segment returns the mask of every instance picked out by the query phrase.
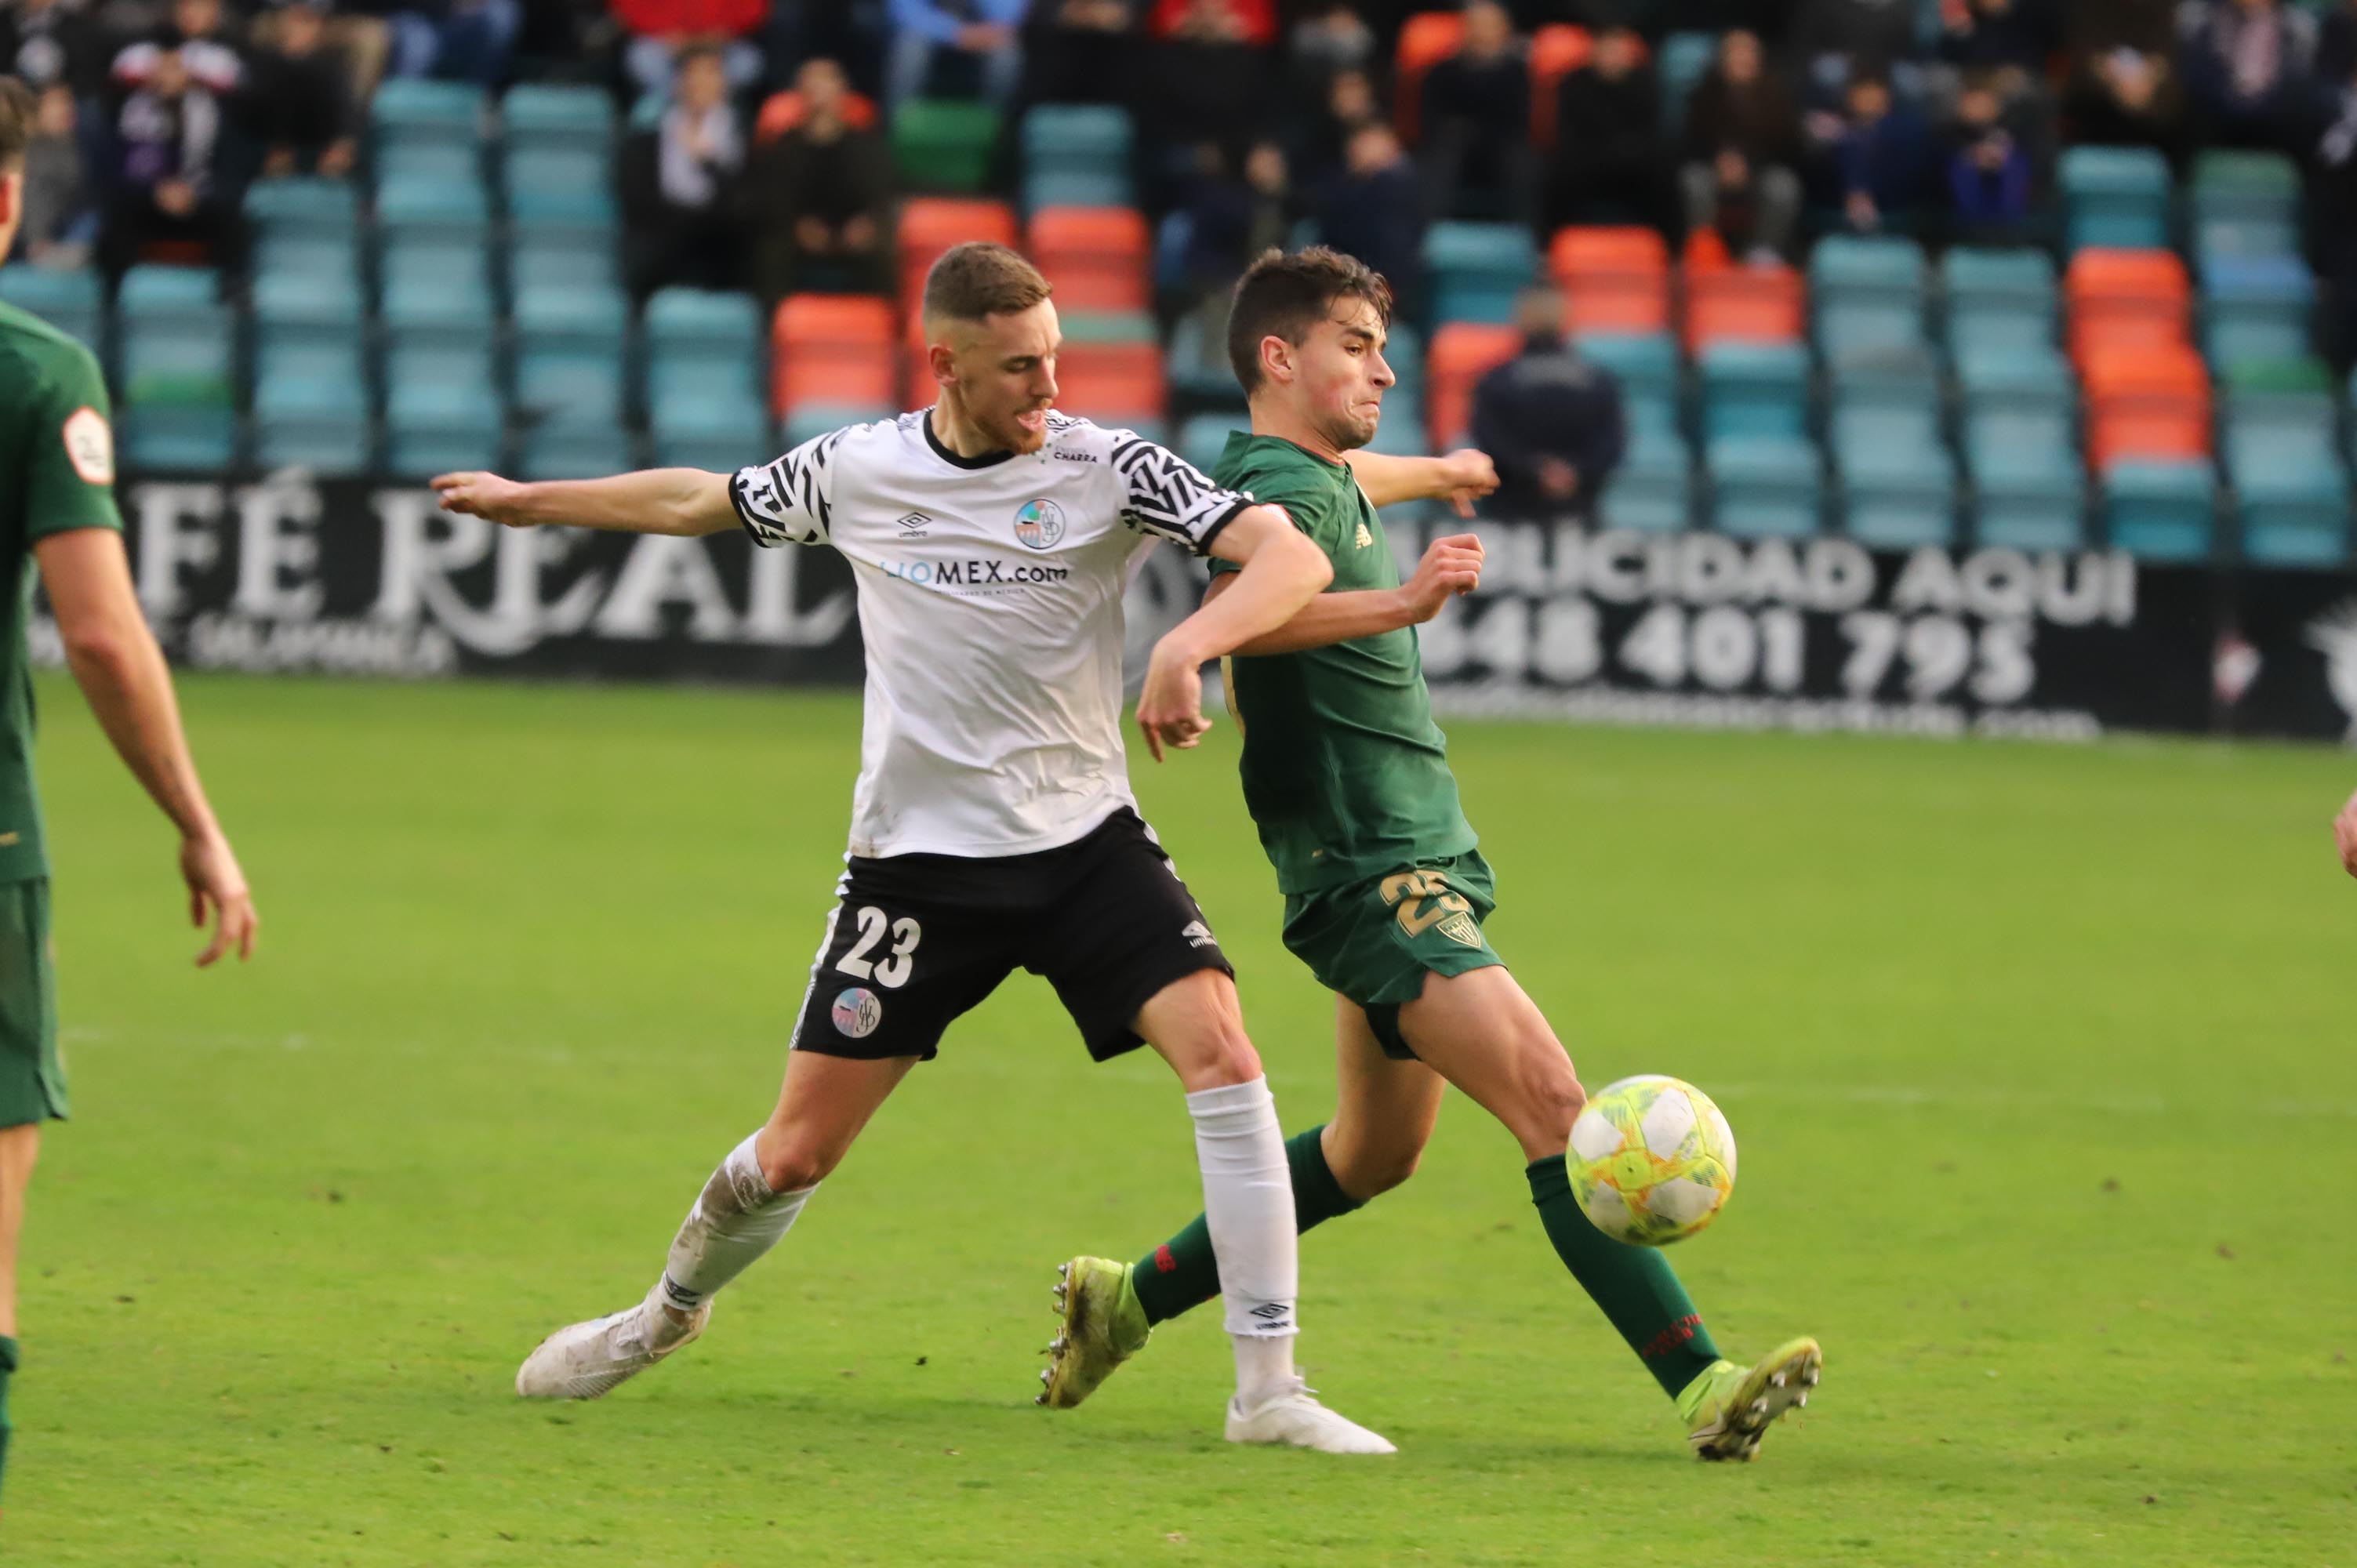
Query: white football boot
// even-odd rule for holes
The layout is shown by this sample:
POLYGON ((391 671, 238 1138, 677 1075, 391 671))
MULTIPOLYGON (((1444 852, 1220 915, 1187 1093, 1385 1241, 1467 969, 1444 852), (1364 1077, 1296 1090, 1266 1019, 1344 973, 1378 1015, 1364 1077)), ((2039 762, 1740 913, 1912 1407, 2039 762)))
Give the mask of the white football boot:
POLYGON ((1232 1397, 1227 1408, 1225 1435, 1228 1441, 1250 1444, 1279 1444, 1341 1455, 1384 1455, 1396 1453, 1395 1445, 1378 1434, 1360 1426, 1318 1402, 1301 1378, 1288 1379, 1247 1412, 1241 1395, 1232 1397))
POLYGON ((559 1329, 542 1342, 522 1363, 516 1379, 517 1394, 529 1398, 587 1400, 597 1398, 699 1337, 710 1319, 712 1303, 706 1302, 683 1325, 673 1322, 659 1302, 660 1283, 644 1302, 630 1309, 559 1329))

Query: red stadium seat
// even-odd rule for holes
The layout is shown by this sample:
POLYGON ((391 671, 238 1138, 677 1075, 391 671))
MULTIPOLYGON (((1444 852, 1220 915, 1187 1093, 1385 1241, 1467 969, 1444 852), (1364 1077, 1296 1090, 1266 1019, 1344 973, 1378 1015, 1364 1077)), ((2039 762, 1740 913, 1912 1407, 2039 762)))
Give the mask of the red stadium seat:
POLYGON ((1658 231, 1645 227, 1567 227, 1557 231, 1549 247, 1549 269, 1566 290, 1566 323, 1573 331, 1645 332, 1666 330, 1670 322, 1670 279, 1666 244, 1658 231))
POLYGON ((1151 238, 1144 214, 1128 208, 1049 207, 1033 213, 1029 232, 1031 258, 1055 287, 1059 311, 1125 312, 1147 309, 1151 303, 1151 238))
POLYGON ((942 253, 957 243, 987 241, 1013 247, 1019 243, 1015 210, 1004 202, 977 199, 914 197, 903 203, 898 228, 899 273, 902 297, 912 308, 919 301, 926 274, 942 253))
POLYGON ((1684 338, 1689 352, 1721 340, 1792 341, 1804 336, 1805 292, 1803 276, 1792 267, 1780 263, 1771 265, 1747 265, 1688 274, 1684 338))
POLYGON ((2065 277, 2071 354, 2084 372, 2093 358, 2114 349, 2135 348, 2158 349, 2189 342, 2190 287, 2182 261, 2169 251, 2087 249, 2074 255, 2065 277))
POLYGON ((772 322, 772 398, 774 409, 781 417, 804 402, 884 404, 893 402, 899 365, 893 308, 888 301, 867 296, 796 295, 780 302, 772 322))
POLYGON ((1562 78, 1588 61, 1593 41, 1587 30, 1573 24, 1556 23, 1540 27, 1532 37, 1529 58, 1532 79, 1533 143, 1543 150, 1551 150, 1555 145, 1556 90, 1562 78))
POLYGON ((1458 322, 1443 325, 1432 336, 1426 360, 1426 391, 1429 436, 1437 450, 1458 439, 1469 430, 1473 388, 1483 373, 1516 354, 1523 339, 1519 330, 1509 324, 1458 322))
POLYGON ((1161 348, 1152 342, 1066 343, 1057 360, 1058 408, 1106 424, 1118 424, 1127 420, 1162 420, 1168 409, 1167 380, 1161 348))
POLYGON ((2088 419, 2087 449, 2091 465, 2100 472, 2120 458, 2208 457, 2212 452, 2211 387, 2206 365, 2193 348, 2183 342, 2156 346, 2130 345, 2093 349, 2083 367, 2088 419))
POLYGON ((1417 107, 1422 77, 1432 65, 1456 52, 1462 41, 1465 19, 1458 11, 1429 11, 1409 16, 1401 27, 1395 57, 1396 124, 1402 139, 1412 145, 1418 134, 1417 107))

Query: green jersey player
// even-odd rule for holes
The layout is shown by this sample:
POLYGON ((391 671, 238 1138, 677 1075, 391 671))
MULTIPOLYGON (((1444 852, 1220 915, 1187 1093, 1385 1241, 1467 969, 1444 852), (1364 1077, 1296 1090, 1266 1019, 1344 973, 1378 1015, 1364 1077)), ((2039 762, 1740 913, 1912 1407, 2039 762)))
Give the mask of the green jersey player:
MULTIPOLYGON (((1394 376, 1382 358, 1392 303, 1384 281, 1361 263, 1327 249, 1263 256, 1238 284, 1228 338, 1231 359, 1251 401, 1252 432, 1231 436, 1217 481, 1283 508, 1333 561, 1332 585, 1282 628, 1237 649, 1228 686, 1243 733, 1243 793, 1286 899, 1284 941, 1337 996, 1340 1105, 1334 1120, 1287 1143, 1297 1222, 1304 1230, 1406 1180, 1432 1133, 1445 1084, 1452 1083, 1498 1118, 1521 1145, 1533 1199, 1556 1254, 1676 1402, 1695 1452, 1707 1459, 1753 1458, 1765 1428, 1815 1384, 1823 1359, 1813 1339, 1795 1339, 1749 1369, 1724 1360, 1663 1253, 1605 1238, 1576 1206, 1564 1168, 1569 1131, 1586 1099, 1567 1053, 1483 932, 1494 903, 1491 874, 1463 811, 1422 673, 1415 627, 1478 583, 1482 549, 1469 533, 1437 541, 1405 584, 1374 510, 1392 501, 1485 493, 1496 477, 1481 453, 1412 460, 1364 453, 1394 376)), ((1162 1322, 1212 1296, 1218 1276, 1200 1219, 1134 1265, 1082 1256, 1065 1264, 1058 1292, 1064 1327, 1051 1348, 1048 1404, 1077 1405, 1162 1322)))
MULTIPOLYGON (((196 924, 218 914, 216 934, 198 963, 210 964, 232 948, 248 957, 257 924, 243 875, 210 809, 183 739, 169 676, 136 602, 113 495, 113 465, 108 400, 94 360, 84 346, 23 312, 0 303, 0 568, 9 578, 0 599, 0 1468, 5 1467, 8 1383, 19 1362, 16 1314, 16 1249, 43 1122, 69 1113, 57 1035, 48 930, 48 867, 31 762, 34 726, 27 634, 32 568, 37 565, 49 596, 70 670, 118 752, 180 832, 179 866, 196 924)), ((35 101, 21 81, 0 75, 0 256, 6 255, 20 220, 35 101)))

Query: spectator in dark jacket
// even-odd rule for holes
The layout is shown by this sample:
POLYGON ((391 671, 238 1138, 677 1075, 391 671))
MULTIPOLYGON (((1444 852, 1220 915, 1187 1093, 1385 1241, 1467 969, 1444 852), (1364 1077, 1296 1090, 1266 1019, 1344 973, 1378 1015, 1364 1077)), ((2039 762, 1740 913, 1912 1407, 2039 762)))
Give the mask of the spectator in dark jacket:
POLYGON ((874 131, 851 125, 845 113, 849 88, 841 67, 829 59, 815 59, 803 63, 794 83, 804 105, 804 117, 756 153, 748 170, 747 188, 756 232, 759 291, 772 302, 820 280, 849 292, 887 294, 890 291, 892 173, 888 152, 874 131))
POLYGON ((2057 42, 2053 14, 2040 0, 1941 0, 1939 55, 1943 60, 1964 70, 1985 73, 2005 71, 2029 77, 2041 72, 2057 42))
POLYGON ((719 48, 697 45, 682 53, 672 102, 654 130, 636 136, 626 150, 623 193, 630 231, 626 240, 633 285, 641 294, 672 285, 729 290, 742 285, 738 184, 746 156, 744 127, 729 99, 725 63, 719 48))
POLYGON ((2199 141, 2289 150, 2298 143, 2314 104, 2314 82, 2309 71, 2316 40, 2314 19, 2275 0, 2212 0, 2188 37, 2184 54, 2189 92, 2200 122, 2199 141))
POLYGON ((2330 85, 2323 129, 2315 146, 2309 205, 2323 289, 2323 337, 2334 364, 2345 372, 2357 361, 2357 64, 2351 65, 2350 73, 2330 85))
POLYGON ((1948 133, 1946 180, 1953 205, 1957 237, 1967 242, 2000 242, 2018 239, 2031 203, 2037 169, 2031 150, 2006 120, 2004 102, 1992 80, 1969 81, 1957 98, 1948 133))
POLYGON ((1803 189, 1795 167, 1799 160, 1799 124, 1791 96, 1767 67, 1764 50, 1758 36, 1740 29, 1724 35, 1717 60, 1697 83, 1687 103, 1681 185, 1689 230, 1717 230, 1734 253, 1788 254, 1800 214, 1803 189))
POLYGON ((1918 54, 1918 0, 1801 0, 1791 25, 1789 44, 1796 59, 1819 86, 1837 86, 1862 65, 1908 59, 1918 54))
POLYGON ((1820 128, 1820 177, 1829 202, 1840 208, 1846 226, 1853 232, 1867 233, 1905 227, 1924 196, 1935 152, 1929 130, 1919 113, 1895 102, 1889 80, 1876 69, 1867 67, 1853 76, 1846 90, 1843 114, 1824 116, 1820 128))
POLYGON ((1361 260, 1385 277, 1402 304, 1403 316, 1412 317, 1420 269, 1420 252, 1424 226, 1415 176, 1391 127, 1372 122, 1355 131, 1347 146, 1344 169, 1325 189, 1318 219, 1321 242, 1361 260))
POLYGON ((219 166, 224 115, 221 99, 193 78, 178 48, 159 48, 145 63, 143 83, 125 99, 115 122, 119 153, 101 247, 102 261, 109 274, 119 276, 154 243, 170 243, 192 248, 211 264, 232 273, 242 264, 242 231, 234 191, 225 190, 219 166))
POLYGON ((1296 91, 1309 98, 1322 97, 1328 83, 1340 71, 1365 71, 1378 64, 1378 40, 1356 5, 1323 0, 1306 6, 1288 34, 1287 48, 1296 91))
POLYGON ((1466 7, 1464 38, 1459 51, 1435 63, 1424 75, 1418 95, 1419 156, 1429 211, 1437 216, 1528 220, 1532 215, 1534 161, 1530 145, 1531 84, 1527 49, 1515 34, 1511 14, 1495 0, 1475 0, 1466 7))
POLYGON ((78 99, 94 96, 103 83, 109 65, 109 51, 103 31, 76 0, 18 0, 0 11, 0 74, 13 74, 38 92, 53 83, 64 83, 78 99))
POLYGON ((2153 146, 2177 157, 2183 145, 2184 84, 2176 58, 2175 0, 2078 0, 2067 18, 2065 48, 2070 65, 2063 106, 2076 140, 2102 145, 2153 146))
POLYGON ((1026 25, 1023 48, 1027 75, 1023 95, 1027 102, 1056 103, 1125 103, 1135 80, 1145 0, 1036 0, 1026 25))
POLYGON ((1632 29, 1615 26, 1598 35, 1589 61, 1559 79, 1554 109, 1555 149, 1550 169, 1547 230, 1574 221, 1631 221, 1668 229, 1674 218, 1661 134, 1661 101, 1658 76, 1645 58, 1642 42, 1632 29))
POLYGON ((2319 86, 2319 111, 2330 114, 2343 88, 2357 75, 2357 0, 2340 0, 2321 19, 2313 63, 2315 75, 2319 86))
POLYGON ((325 46, 325 12, 308 0, 296 0, 279 11, 273 46, 256 50, 249 62, 241 100, 244 125, 263 149, 263 175, 275 177, 301 172, 339 177, 351 170, 355 153, 356 114, 345 58, 325 46))
POLYGON ((1626 435, 1622 394, 1616 377, 1577 355, 1565 335, 1563 296, 1554 288, 1534 288, 1518 302, 1516 323, 1524 338, 1518 355, 1487 372, 1474 388, 1471 439, 1492 458, 1501 482, 1483 510, 1500 517, 1514 519, 1584 518, 1593 514, 1594 502, 1624 456, 1626 435))
POLYGON ((1240 0, 1157 0, 1140 71, 1139 112, 1141 145, 1149 151, 1158 197, 1170 199, 1192 178, 1194 148, 1208 136, 1231 145, 1268 133, 1290 105, 1282 92, 1282 59, 1273 46, 1274 16, 1240 0))
POLYGON ((1292 166, 1297 183, 1308 188, 1320 188, 1342 173, 1348 142, 1362 125, 1386 118, 1371 77, 1362 70, 1349 70, 1336 73, 1325 87, 1322 113, 1305 116, 1293 126, 1296 140, 1292 166))

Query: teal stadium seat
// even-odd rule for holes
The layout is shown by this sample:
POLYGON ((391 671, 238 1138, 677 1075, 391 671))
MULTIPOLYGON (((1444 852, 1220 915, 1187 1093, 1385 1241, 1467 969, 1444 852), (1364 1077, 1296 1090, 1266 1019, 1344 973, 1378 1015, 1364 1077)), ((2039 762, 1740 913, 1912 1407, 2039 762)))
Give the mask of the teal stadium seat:
POLYGON ((86 345, 103 360, 102 330, 104 314, 102 291, 98 273, 88 269, 62 271, 21 263, 0 267, 0 300, 25 310, 86 345))
POLYGON ((2224 461, 2233 483, 2241 524, 2240 543, 2243 559, 2270 566, 2330 568, 2348 562, 2350 539, 2349 478, 2338 449, 2337 433, 2328 420, 2288 418, 2231 403, 2225 415, 2224 461))
POLYGON ((515 224, 611 231, 619 220, 613 192, 614 177, 609 146, 601 140, 573 145, 530 145, 510 150, 502 164, 502 180, 508 215, 515 224))
POLYGON ((1804 537, 1819 532, 1823 513, 1823 473, 1817 447, 1803 438, 1772 435, 1717 435, 1707 442, 1706 459, 1711 483, 1713 516, 1717 531, 1738 537, 1804 537))
POLYGON ((543 441, 528 449, 547 452, 554 439, 548 427, 612 427, 623 419, 630 318, 629 300, 619 289, 554 288, 525 295, 515 301, 515 400, 520 415, 543 441))
POLYGON ((2083 145, 2067 149, 2058 162, 2058 178, 2063 208, 2068 248, 2155 249, 2169 244, 2171 182, 2167 162, 2152 149, 2083 145))
POLYGON ((1682 532, 1698 525, 1692 453, 1684 436, 1674 431, 1632 431, 1630 446, 1622 464, 1608 481, 1598 502, 1599 521, 1603 527, 1651 532, 1682 532))
POLYGON ((1207 474, 1212 471, 1224 450, 1231 433, 1245 426, 1238 416, 1229 413, 1200 413, 1189 417, 1180 425, 1175 449, 1181 457, 1207 474))
POLYGON ((376 150, 429 145, 474 146, 482 142, 487 103, 483 91, 469 84, 417 78, 394 77, 382 81, 370 102, 370 130, 376 150))
POLYGON ((1430 226, 1426 234, 1422 255, 1430 291, 1432 321, 1511 322, 1518 295, 1534 280, 1537 263, 1536 247, 1527 228, 1518 224, 1443 220, 1430 226))
POLYGON ((758 306, 748 295, 668 287, 650 298, 644 318, 647 381, 645 401, 659 463, 727 471, 776 455, 762 382, 766 369, 766 342, 758 306))
POLYGON ((2194 249, 2204 271, 2218 261, 2232 258, 2295 255, 2300 251, 2300 177, 2297 166, 2280 154, 2211 150, 2196 157, 2190 187, 2194 249))
POLYGON ((1581 334, 1576 343, 1581 356, 1614 375, 1620 386, 1627 426, 1632 437, 1643 433, 1680 436, 1685 428, 1683 363, 1674 339, 1667 333, 1597 333, 1581 334))
POLYGON ((392 472, 405 478, 425 478, 442 472, 499 467, 505 458, 503 413, 487 353, 479 363, 453 355, 444 374, 428 368, 430 361, 414 360, 414 369, 389 371, 385 426, 385 464, 392 472), (471 370, 481 379, 459 379, 471 370))
POLYGON ((619 421, 571 419, 527 427, 518 444, 518 469, 522 478, 534 480, 601 478, 627 472, 640 466, 632 435, 619 421))
POLYGON ((1707 442, 1728 436, 1803 437, 1809 429, 1811 399, 1810 371, 1806 350, 1797 343, 1725 340, 1706 346, 1697 358, 1701 391, 1702 431, 1707 442))
POLYGON ((1707 32, 1686 31, 1672 33, 1663 39, 1658 59, 1663 130, 1675 134, 1684 124, 1686 103, 1694 88, 1713 63, 1718 48, 1717 36, 1707 32))
POLYGON ((1810 254, 1807 270, 1811 299, 1817 304, 1879 304, 1921 309, 1927 294, 1927 267, 1922 248, 1910 239, 1835 234, 1819 242, 1810 254))
POLYGON ((1965 345, 2036 347, 2054 343, 2061 305, 2052 259, 2040 250, 1992 250, 1955 247, 1943 256, 1941 301, 1947 342, 1953 350, 1965 345))
POLYGON ((2213 466, 2205 459, 2175 459, 2164 461, 2124 460, 2115 462, 2100 480, 2108 543, 2145 561, 2197 564, 2211 559, 2215 546, 2216 482, 2213 466))
POLYGON ((155 406, 231 407, 235 403, 236 338, 233 312, 219 299, 219 278, 212 269, 139 265, 127 270, 119 287, 116 311, 123 389, 127 403, 155 406))
POLYGON ((500 103, 500 113, 504 142, 510 152, 533 148, 562 148, 609 143, 614 134, 616 118, 611 98, 600 88, 582 85, 529 82, 509 89, 500 103))
POLYGON ((807 403, 797 405, 789 416, 781 439, 781 446, 788 450, 840 428, 895 418, 901 411, 892 406, 818 403, 807 403))

